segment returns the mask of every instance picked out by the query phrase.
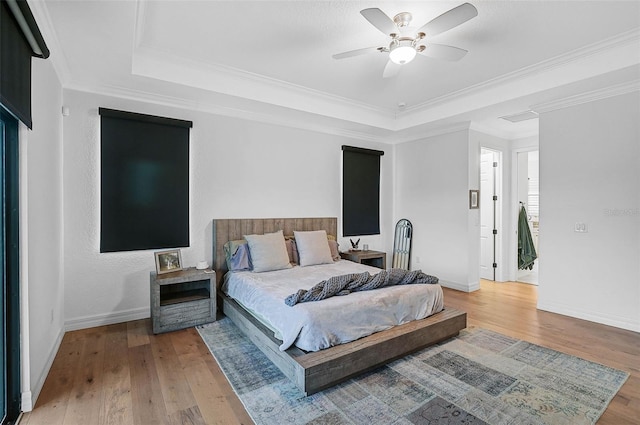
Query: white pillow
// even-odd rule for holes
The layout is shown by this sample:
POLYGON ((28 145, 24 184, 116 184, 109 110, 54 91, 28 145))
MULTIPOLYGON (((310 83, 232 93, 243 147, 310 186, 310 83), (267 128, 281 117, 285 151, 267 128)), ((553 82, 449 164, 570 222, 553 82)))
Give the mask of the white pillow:
POLYGON ((317 231, 301 231, 303 232, 294 231, 294 235, 299 256, 299 262, 300 266, 307 266, 321 264, 333 263, 333 260, 329 246, 326 231, 322 230, 317 231))
POLYGON ((250 254, 254 272, 263 272, 291 268, 282 230, 277 232, 260 235, 243 235, 248 242, 250 254))

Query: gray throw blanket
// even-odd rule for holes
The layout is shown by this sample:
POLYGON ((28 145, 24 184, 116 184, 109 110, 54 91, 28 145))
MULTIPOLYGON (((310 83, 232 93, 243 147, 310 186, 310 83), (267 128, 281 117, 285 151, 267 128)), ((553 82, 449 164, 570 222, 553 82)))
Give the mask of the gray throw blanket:
POLYGON ((285 299, 285 303, 289 306, 293 306, 298 303, 312 301, 319 301, 337 295, 346 295, 353 292, 376 289, 388 286, 412 284, 434 284, 438 283, 438 278, 421 272, 420 270, 412 271, 395 269, 384 270, 379 273, 372 276, 367 272, 342 275, 332 277, 317 284, 309 290, 299 290, 295 293, 290 295, 285 299))

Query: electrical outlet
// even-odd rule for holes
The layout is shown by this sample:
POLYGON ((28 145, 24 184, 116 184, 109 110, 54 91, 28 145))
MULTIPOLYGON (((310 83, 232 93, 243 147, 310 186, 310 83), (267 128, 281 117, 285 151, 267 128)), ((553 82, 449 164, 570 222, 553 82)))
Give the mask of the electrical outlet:
POLYGON ((421 260, 419 256, 416 256, 415 258, 415 262, 416 264, 420 264, 421 260))

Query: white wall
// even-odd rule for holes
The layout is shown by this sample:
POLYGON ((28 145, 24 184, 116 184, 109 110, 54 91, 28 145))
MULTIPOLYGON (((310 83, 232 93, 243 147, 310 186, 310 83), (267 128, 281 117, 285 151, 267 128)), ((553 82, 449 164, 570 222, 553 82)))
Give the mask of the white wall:
POLYGON ((64 286, 62 263, 63 229, 62 224, 62 118, 61 114, 62 88, 50 61, 34 59, 32 63, 32 107, 33 131, 22 132, 21 142, 21 179, 22 254, 21 295, 28 297, 28 316, 23 316, 23 325, 28 325, 28 329, 22 329, 23 343, 22 350, 29 360, 23 366, 23 386, 22 408, 26 411, 31 410, 55 356, 63 335, 63 308, 64 286))
POLYGON ((512 140, 510 143, 511 149, 515 151, 525 151, 538 150, 539 146, 539 136, 538 135, 519 139, 512 140))
MULTIPOLYGON (((64 89, 64 102, 70 109, 70 116, 65 118, 64 181, 65 241, 64 258, 65 280, 65 326, 69 330, 149 316, 149 272, 155 269, 153 251, 142 251, 99 254, 99 146, 99 125, 98 106, 194 121, 191 133, 191 246, 181 250, 184 266, 191 266, 203 259, 211 262, 211 218, 263 217, 341 216, 341 145, 346 144, 386 151, 381 161, 381 235, 362 238, 372 248, 390 252, 392 241, 392 176, 393 154, 391 146, 357 141, 343 137, 150 104, 64 89)), ((341 239, 341 249, 347 249, 348 239, 341 239)))
POLYGON ((545 260, 540 263, 538 308, 640 332, 640 119, 640 92, 631 93, 544 113, 540 117, 540 193, 541 211, 539 244, 545 260), (576 222, 588 223, 588 233, 575 233, 574 228, 576 222))
POLYGON ((471 152, 469 130, 463 130, 396 145, 395 219, 405 218, 411 221, 414 227, 411 266, 438 277, 444 286, 466 291, 479 289, 479 210, 468 210, 468 191, 479 187, 479 152, 471 152))

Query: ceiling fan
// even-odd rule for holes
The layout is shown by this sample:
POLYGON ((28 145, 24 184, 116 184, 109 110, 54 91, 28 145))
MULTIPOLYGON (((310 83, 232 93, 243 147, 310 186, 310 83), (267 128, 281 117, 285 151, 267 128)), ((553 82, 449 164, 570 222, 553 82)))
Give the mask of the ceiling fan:
POLYGON ((361 11, 362 16, 383 33, 392 38, 388 46, 363 48, 333 55, 333 59, 342 59, 374 52, 389 53, 389 59, 382 74, 385 79, 397 75, 403 65, 411 62, 418 53, 431 57, 455 62, 465 56, 468 51, 457 47, 427 42, 425 39, 449 30, 477 16, 477 9, 469 3, 464 3, 440 15, 416 30, 409 27, 413 16, 408 12, 403 12, 395 15, 393 20, 378 8, 368 8, 361 11))

